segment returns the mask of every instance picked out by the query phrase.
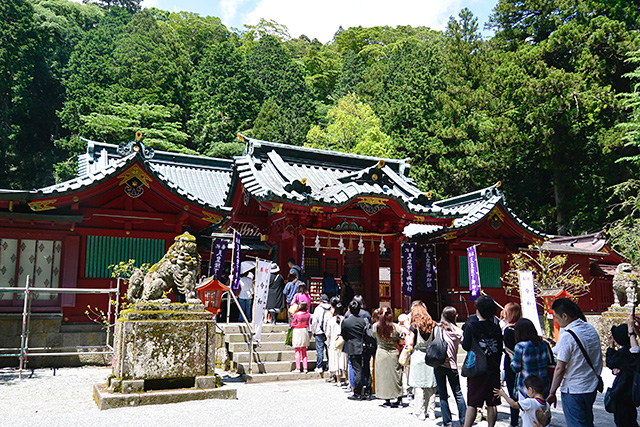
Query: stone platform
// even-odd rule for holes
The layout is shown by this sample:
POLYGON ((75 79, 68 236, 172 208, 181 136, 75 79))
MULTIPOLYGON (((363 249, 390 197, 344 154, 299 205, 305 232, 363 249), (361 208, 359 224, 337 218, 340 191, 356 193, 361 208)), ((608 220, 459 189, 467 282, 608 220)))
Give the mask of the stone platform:
POLYGON ((237 400, 237 390, 234 388, 219 386, 220 380, 220 376, 213 376, 209 377, 200 377, 196 378, 196 387, 166 390, 156 390, 137 392, 115 392, 109 391, 113 384, 104 384, 94 385, 93 390, 93 397, 99 409, 103 410, 124 407, 130 407, 146 405, 176 403, 194 400, 217 399, 237 400), (197 385, 206 386, 210 386, 209 381, 213 381, 213 387, 198 388, 197 385), (207 381, 197 381, 202 378, 207 381))
POLYGON ((94 386, 94 398, 100 409, 177 402, 213 398, 236 399, 235 389, 220 389, 222 383, 215 373, 215 321, 212 314, 204 310, 203 304, 163 303, 145 303, 136 304, 122 312, 116 324, 113 373, 107 384, 94 386))

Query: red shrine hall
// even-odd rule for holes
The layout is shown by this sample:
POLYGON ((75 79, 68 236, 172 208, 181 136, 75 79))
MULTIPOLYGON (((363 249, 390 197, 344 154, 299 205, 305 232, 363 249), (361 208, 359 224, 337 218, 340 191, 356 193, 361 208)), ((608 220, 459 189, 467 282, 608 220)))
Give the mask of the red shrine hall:
MULTIPOLYGON (((158 262, 177 235, 187 231, 196 236, 203 261, 203 276, 208 270, 212 234, 234 230, 242 235, 242 259, 249 255, 273 260, 286 277, 286 260, 292 257, 302 265, 316 299, 324 273, 333 274, 339 284, 344 276, 364 298, 368 309, 387 304, 398 312, 407 310, 412 298, 425 301, 433 317, 445 305, 455 305, 463 319, 474 310, 469 294, 466 248, 476 245, 482 290, 502 304, 519 299, 505 295, 500 279, 507 269, 509 256, 544 238, 546 250, 569 255, 568 265, 577 264, 592 290, 578 301, 585 312, 603 312, 613 301, 611 286, 616 266, 623 260, 608 247, 602 234, 563 238, 544 235, 532 228, 507 207, 499 184, 445 200, 434 200, 429 193, 423 193, 409 175, 411 165, 406 160, 384 159, 267 142, 238 136, 247 144, 243 155, 230 160, 155 151, 138 140, 118 146, 85 140, 87 151, 78 158, 78 178, 32 191, 0 190, 0 287, 24 287, 28 275, 34 287, 105 288, 115 287, 109 266, 134 259, 137 265, 158 262), (413 297, 402 296, 403 245, 415 244, 416 254, 413 297), (424 284, 424 248, 434 254, 433 283, 424 284)), ((107 295, 77 294, 36 294, 31 311, 59 315, 63 324, 90 321, 85 313, 87 306, 107 307, 107 295)), ((23 304, 22 293, 0 292, 0 313, 21 313, 23 304)))

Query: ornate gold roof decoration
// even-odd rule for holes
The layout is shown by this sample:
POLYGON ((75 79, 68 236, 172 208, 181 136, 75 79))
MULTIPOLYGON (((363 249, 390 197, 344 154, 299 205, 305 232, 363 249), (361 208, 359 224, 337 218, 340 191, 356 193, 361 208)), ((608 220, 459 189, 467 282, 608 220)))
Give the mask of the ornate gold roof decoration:
POLYGON ((28 203, 28 205, 32 211, 37 212, 56 209, 56 207, 52 205, 55 204, 57 200, 58 199, 50 199, 46 200, 38 201, 28 203))

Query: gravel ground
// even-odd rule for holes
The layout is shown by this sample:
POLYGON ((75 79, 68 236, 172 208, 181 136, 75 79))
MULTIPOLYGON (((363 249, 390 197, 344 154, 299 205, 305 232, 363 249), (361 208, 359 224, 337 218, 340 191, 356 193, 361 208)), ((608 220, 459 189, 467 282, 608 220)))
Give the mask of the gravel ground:
MULTIPOLYGON (((347 400, 348 393, 343 389, 319 380, 254 384, 244 384, 232 376, 226 375, 226 387, 235 387, 238 391, 238 400, 210 400, 99 411, 92 397, 92 385, 104 382, 110 372, 110 368, 85 367, 57 369, 55 373, 50 369, 37 369, 31 378, 18 379, 17 371, 0 368, 0 426, 65 426, 91 426, 120 425, 129 427, 142 426, 271 426, 302 422, 306 426, 325 426, 331 424, 351 426, 392 425, 413 426, 441 426, 441 420, 431 421, 420 421, 411 415, 412 407, 392 409, 380 407, 382 400, 356 402, 347 400)), ((601 393, 595 404, 596 425, 600 427, 613 426, 613 416, 604 411, 601 393)), ((498 427, 506 427, 509 423, 508 408, 504 402, 499 408, 498 427)), ((560 405, 553 412, 552 426, 566 426, 560 405)), ((605 368, 605 385, 609 386, 613 380, 610 371, 605 368)), ((480 427, 486 426, 486 420, 475 424, 480 427)), ((453 400, 450 406, 455 410, 453 400)), ((31 371, 25 371, 28 377, 31 371)))

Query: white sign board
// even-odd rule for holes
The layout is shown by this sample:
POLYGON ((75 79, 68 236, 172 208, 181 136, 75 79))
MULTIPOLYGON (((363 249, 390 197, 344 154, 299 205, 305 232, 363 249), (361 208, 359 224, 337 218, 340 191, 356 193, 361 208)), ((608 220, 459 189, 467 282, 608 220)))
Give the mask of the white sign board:
POLYGON ((254 300, 253 312, 254 334, 254 340, 260 341, 264 314, 267 302, 269 286, 271 266, 271 262, 259 259, 258 258, 256 266, 256 274, 254 300))
POLYGON ((521 301, 522 317, 530 320, 534 325, 539 335, 543 336, 541 327, 537 309, 536 298, 534 286, 533 273, 532 271, 518 271, 519 275, 520 295, 521 301))

